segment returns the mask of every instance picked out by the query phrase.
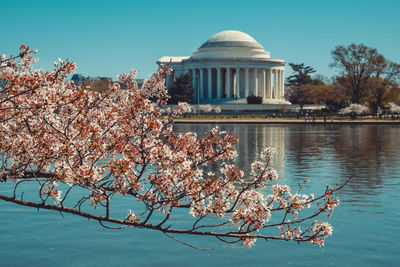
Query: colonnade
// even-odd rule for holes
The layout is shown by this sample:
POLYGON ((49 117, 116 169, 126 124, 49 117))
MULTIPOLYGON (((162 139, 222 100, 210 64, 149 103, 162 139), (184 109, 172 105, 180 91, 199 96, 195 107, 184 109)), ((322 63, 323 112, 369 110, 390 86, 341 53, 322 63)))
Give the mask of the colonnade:
POLYGON ((195 95, 199 94, 200 100, 207 99, 232 99, 245 98, 250 95, 260 96, 264 99, 284 99, 284 69, 277 67, 266 68, 258 67, 201 67, 187 69, 183 72, 189 72, 192 76, 192 84, 195 91, 195 95))

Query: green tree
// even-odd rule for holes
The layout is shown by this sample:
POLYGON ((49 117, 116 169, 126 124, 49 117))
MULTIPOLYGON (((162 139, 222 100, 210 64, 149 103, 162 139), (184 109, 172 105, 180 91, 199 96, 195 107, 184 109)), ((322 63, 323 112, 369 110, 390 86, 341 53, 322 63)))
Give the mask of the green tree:
POLYGON ((174 80, 173 84, 171 87, 169 91, 170 98, 168 101, 169 104, 178 104, 178 102, 183 102, 192 103, 194 90, 192 86, 192 78, 190 74, 186 73, 187 74, 182 74, 174 80))
POLYGON ((285 96, 285 98, 294 104, 299 104, 301 109, 303 108, 304 104, 308 104, 317 102, 313 99, 312 89, 314 85, 321 85, 324 83, 318 79, 314 79, 309 75, 317 71, 313 69, 313 68, 309 66, 305 66, 304 63, 300 64, 289 63, 293 71, 293 74, 287 78, 286 84, 287 86, 285 96))
POLYGON ((287 78, 287 85, 292 86, 290 85, 308 84, 312 84, 317 82, 313 80, 310 75, 311 74, 317 72, 312 67, 308 66, 304 66, 304 63, 300 64, 289 63, 293 71, 293 74, 287 78))

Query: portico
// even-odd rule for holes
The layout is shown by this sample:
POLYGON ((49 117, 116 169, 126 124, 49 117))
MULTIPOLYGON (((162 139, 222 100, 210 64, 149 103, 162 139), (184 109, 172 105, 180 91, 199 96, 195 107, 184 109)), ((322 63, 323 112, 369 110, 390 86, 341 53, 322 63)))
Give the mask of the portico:
MULTIPOLYGON (((264 103, 275 103, 286 102, 284 99, 284 71, 285 61, 278 59, 271 59, 270 54, 250 36, 244 33, 236 31, 224 31, 213 36, 208 40, 190 57, 163 57, 156 62, 159 64, 169 64, 173 71, 175 77, 188 72, 192 77, 192 85, 195 90, 194 99, 198 98, 201 103, 221 103, 234 100, 243 99, 250 95, 261 96, 264 103)), ((167 83, 168 88, 171 83, 171 78, 167 83)))

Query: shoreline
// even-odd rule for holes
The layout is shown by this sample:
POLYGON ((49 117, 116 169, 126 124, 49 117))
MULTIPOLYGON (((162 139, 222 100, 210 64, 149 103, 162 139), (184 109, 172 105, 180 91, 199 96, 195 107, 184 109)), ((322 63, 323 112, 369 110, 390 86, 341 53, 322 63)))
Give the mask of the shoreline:
POLYGON ((290 119, 274 118, 276 119, 268 118, 238 119, 237 118, 223 119, 215 119, 205 118, 203 119, 175 119, 174 123, 179 124, 196 124, 207 123, 230 124, 292 124, 315 125, 363 125, 400 125, 400 120, 334 120, 332 121, 328 120, 325 122, 322 120, 318 119, 314 121, 306 121, 299 119, 290 119))

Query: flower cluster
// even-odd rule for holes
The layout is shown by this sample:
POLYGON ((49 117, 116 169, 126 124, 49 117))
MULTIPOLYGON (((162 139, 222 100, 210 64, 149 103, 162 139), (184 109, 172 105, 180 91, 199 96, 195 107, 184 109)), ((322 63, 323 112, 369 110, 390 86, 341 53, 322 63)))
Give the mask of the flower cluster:
POLYGON ((56 188, 58 185, 58 183, 54 181, 50 183, 45 183, 41 188, 42 193, 43 191, 43 195, 45 195, 53 199, 54 203, 58 203, 61 201, 61 197, 62 191, 56 188))
POLYGON ((400 114, 400 106, 395 103, 391 102, 390 104, 389 102, 389 107, 391 112, 394 113, 400 114))
POLYGON ((302 232, 299 226, 293 228, 292 230, 291 225, 292 224, 284 224, 286 225, 279 226, 280 234, 280 236, 286 240, 301 239, 302 239, 302 232))
POLYGON ((340 110, 339 113, 344 115, 347 114, 352 114, 352 113, 360 115, 361 114, 366 114, 369 112, 369 108, 365 105, 357 104, 354 103, 349 106, 340 110))
POLYGON ((129 214, 128 215, 125 219, 126 222, 132 223, 136 223, 140 222, 140 218, 138 218, 132 210, 129 210, 129 214))
POLYGON ((311 239, 311 243, 314 244, 318 245, 323 246, 324 244, 325 239, 329 236, 332 235, 333 229, 333 228, 329 223, 325 222, 321 222, 315 221, 313 227, 312 231, 313 235, 313 238, 311 239))
POLYGON ((323 201, 318 200, 317 204, 319 207, 319 211, 322 212, 326 213, 327 217, 331 217, 331 215, 335 207, 336 207, 339 205, 340 201, 338 198, 333 197, 333 189, 327 188, 327 189, 323 198, 323 201))

